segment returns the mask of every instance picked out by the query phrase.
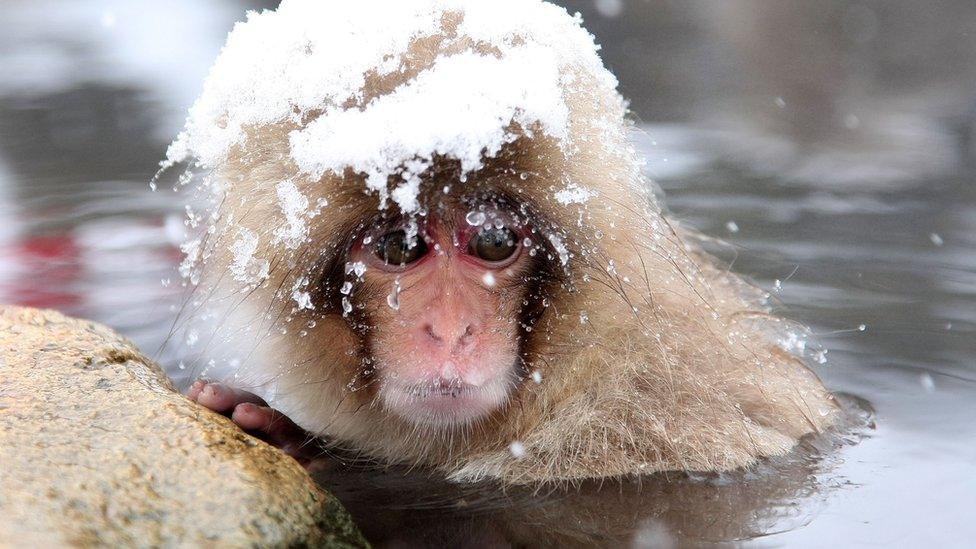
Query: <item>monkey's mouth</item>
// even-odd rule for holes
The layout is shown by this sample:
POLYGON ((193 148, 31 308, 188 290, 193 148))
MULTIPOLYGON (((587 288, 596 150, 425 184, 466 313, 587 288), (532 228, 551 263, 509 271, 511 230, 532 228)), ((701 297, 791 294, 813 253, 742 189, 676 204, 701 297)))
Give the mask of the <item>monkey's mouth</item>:
POLYGON ((403 384, 393 380, 386 380, 381 383, 379 394, 383 407, 401 418, 418 425, 441 428, 468 425, 486 416, 504 404, 509 398, 510 384, 504 379, 493 380, 479 386, 464 383, 457 379, 410 384, 403 384))
POLYGON ((416 398, 443 397, 449 397, 456 398, 461 395, 466 390, 470 391, 471 389, 456 384, 446 385, 437 384, 439 385, 434 387, 422 386, 418 386, 408 389, 409 396, 416 398))

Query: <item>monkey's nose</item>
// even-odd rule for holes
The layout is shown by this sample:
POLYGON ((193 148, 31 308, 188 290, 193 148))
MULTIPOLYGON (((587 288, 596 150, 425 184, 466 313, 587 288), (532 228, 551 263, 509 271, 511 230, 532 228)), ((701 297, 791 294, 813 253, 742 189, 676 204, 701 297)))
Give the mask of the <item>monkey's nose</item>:
POLYGON ((464 322, 452 323, 437 323, 429 322, 424 325, 424 332, 430 340, 439 345, 449 345, 452 349, 456 348, 463 347, 469 344, 478 331, 476 324, 464 322))

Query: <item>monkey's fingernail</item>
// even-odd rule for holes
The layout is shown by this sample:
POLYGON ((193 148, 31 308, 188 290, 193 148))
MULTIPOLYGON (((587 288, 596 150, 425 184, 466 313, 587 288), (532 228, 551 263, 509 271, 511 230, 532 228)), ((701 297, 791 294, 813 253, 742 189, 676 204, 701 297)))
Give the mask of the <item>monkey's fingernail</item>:
POLYGON ((247 414, 253 413, 256 410, 257 406, 251 403, 241 403, 236 406, 235 412, 239 412, 247 414))
POLYGON ((266 420, 260 407, 252 403, 241 403, 236 406, 232 414, 232 419, 248 425, 248 428, 261 428, 266 420))
POLYGON ((191 385, 187 391, 186 394, 187 397, 195 401, 199 396, 204 384, 203 384, 202 380, 198 380, 191 385))

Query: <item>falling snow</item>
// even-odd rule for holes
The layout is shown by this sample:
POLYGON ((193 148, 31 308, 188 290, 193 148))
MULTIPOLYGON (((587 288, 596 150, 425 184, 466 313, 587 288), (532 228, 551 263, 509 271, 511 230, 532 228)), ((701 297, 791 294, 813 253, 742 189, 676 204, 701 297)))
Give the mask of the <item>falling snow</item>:
POLYGON ((526 450, 523 443, 519 441, 514 441, 509 445, 509 450, 512 456, 518 459, 524 458, 526 454, 526 450))

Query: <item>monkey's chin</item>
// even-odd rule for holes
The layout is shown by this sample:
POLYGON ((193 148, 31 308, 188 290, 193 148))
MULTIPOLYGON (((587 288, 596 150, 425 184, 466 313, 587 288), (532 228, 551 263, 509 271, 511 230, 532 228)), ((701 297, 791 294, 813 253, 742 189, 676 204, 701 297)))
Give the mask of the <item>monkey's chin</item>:
POLYGON ((380 386, 379 395, 384 408, 395 415, 415 425, 447 430, 472 424, 504 405, 508 401, 511 385, 507 379, 495 379, 478 386, 456 382, 431 382, 412 384, 404 384, 389 380, 382 382, 380 386))

